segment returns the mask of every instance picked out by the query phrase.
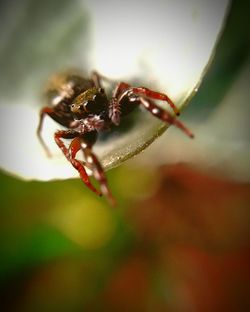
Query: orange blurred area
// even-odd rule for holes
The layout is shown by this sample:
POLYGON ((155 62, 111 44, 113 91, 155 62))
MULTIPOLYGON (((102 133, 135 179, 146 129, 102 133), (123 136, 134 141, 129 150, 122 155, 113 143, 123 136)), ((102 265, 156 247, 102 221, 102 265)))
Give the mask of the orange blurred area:
POLYGON ((211 177, 195 171, 183 165, 167 166, 160 168, 161 183, 156 194, 146 201, 138 204, 136 209, 130 210, 130 217, 135 226, 138 237, 147 246, 152 246, 153 257, 162 273, 162 278, 166 283, 170 283, 172 297, 170 301, 172 305, 166 302, 165 310, 196 311, 245 311, 249 308, 250 288, 250 215, 249 211, 250 203, 250 184, 240 184, 211 177))
POLYGON ((161 183, 155 195, 145 202, 139 203, 137 209, 132 211, 133 217, 138 221, 137 225, 145 237, 153 237, 154 241, 157 239, 159 243, 167 237, 169 241, 187 243, 191 243, 197 246, 201 245, 209 250, 223 249, 224 250, 242 247, 244 248, 249 242, 248 238, 250 233, 249 222, 250 184, 246 183, 238 183, 207 176, 183 165, 161 167, 158 174, 161 176, 161 183))

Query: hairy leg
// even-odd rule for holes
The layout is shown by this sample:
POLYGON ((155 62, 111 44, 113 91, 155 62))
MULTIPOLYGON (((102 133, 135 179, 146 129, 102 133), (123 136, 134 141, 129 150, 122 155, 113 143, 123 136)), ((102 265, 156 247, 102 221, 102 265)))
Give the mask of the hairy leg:
POLYGON ((100 196, 101 194, 92 184, 86 171, 83 165, 79 160, 75 159, 77 153, 81 148, 81 142, 79 138, 77 137, 78 133, 74 131, 70 130, 66 130, 68 131, 57 131, 54 136, 55 141, 69 162, 71 162, 72 166, 78 171, 81 179, 85 184, 88 188, 98 195, 100 196), (62 140, 63 139, 73 139, 70 145, 69 149, 67 148, 62 140))
POLYGON ((195 137, 194 136, 192 132, 181 122, 176 118, 171 115, 168 111, 166 111, 158 106, 152 101, 146 99, 142 97, 140 98, 141 102, 141 103, 150 113, 163 121, 174 125, 180 129, 185 133, 191 138, 195 137))
POLYGON ((43 123, 45 116, 47 115, 53 119, 53 120, 66 127, 68 126, 68 121, 65 121, 64 117, 62 116, 51 107, 43 107, 40 111, 39 121, 37 129, 37 135, 40 142, 46 152, 47 156, 51 158, 51 154, 41 135, 43 123))
POLYGON ((91 78, 94 83, 96 88, 102 88, 102 82, 100 81, 106 81, 110 83, 116 83, 118 82, 105 76, 101 74, 97 71, 92 71, 91 74, 91 78))
POLYGON ((107 197, 107 198, 114 207, 115 203, 115 200, 109 188, 107 180, 103 169, 97 157, 92 151, 92 145, 83 140, 82 148, 85 158, 87 166, 90 167, 93 173, 94 178, 97 180, 100 185, 101 193, 107 197))
POLYGON ((178 109, 173 102, 166 94, 154 91, 150 89, 143 87, 129 87, 123 91, 120 96, 121 98, 125 95, 135 94, 136 95, 143 96, 150 99, 165 101, 168 103, 175 113, 177 115, 181 114, 180 113, 178 109))
POLYGON ((43 107, 40 112, 39 123, 37 129, 37 134, 38 138, 46 153, 48 157, 51 157, 51 153, 50 152, 41 135, 42 129, 44 118, 46 114, 53 117, 54 111, 52 108, 48 107, 43 107))

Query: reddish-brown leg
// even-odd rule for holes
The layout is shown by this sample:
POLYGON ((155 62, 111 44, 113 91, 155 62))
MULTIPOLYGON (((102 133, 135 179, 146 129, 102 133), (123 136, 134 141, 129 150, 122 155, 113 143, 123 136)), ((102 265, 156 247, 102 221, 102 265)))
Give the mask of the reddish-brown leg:
POLYGON ((181 122, 176 118, 171 115, 170 113, 159 107, 152 101, 146 99, 142 97, 140 99, 142 105, 152 114, 163 121, 174 125, 179 128, 191 138, 195 137, 194 136, 192 132, 181 122))
POLYGON ((129 92, 131 92, 137 95, 140 95, 148 97, 148 98, 158 100, 165 101, 169 104, 176 114, 177 115, 181 114, 180 113, 178 109, 170 98, 165 94, 158 92, 156 92, 147 88, 143 87, 132 87, 127 90, 129 92))
POLYGON ((93 81, 96 88, 102 88, 101 79, 102 78, 98 72, 94 71, 92 71, 91 76, 91 80, 93 81))
POLYGON ((157 92, 154 91, 144 87, 132 87, 128 84, 124 82, 120 82, 117 86, 114 91, 113 96, 110 102, 109 111, 109 116, 113 123, 117 125, 119 124, 120 120, 120 103, 124 96, 129 96, 131 93, 140 96, 145 96, 148 98, 165 101, 167 101, 177 115, 179 115, 179 111, 175 105, 169 97, 165 94, 157 92))
MULTIPOLYGON (((113 103, 111 99, 110 104, 110 112, 112 112, 112 116, 116 117, 115 121, 121 119, 118 119, 120 111, 120 102, 124 96, 128 96, 131 92, 137 95, 142 95, 160 100, 169 99, 173 106, 176 109, 175 105, 172 102, 166 95, 144 88, 133 88, 127 83, 122 82, 117 85, 112 98, 117 100, 113 103), (142 93, 141 90, 145 90, 142 93)), ((140 101, 143 106, 152 114, 165 122, 172 124, 179 128, 186 133, 189 137, 193 138, 194 136, 192 132, 181 122, 166 111, 159 107, 152 101, 143 97, 140 97, 140 101)))
POLYGON ((65 156, 68 160, 79 173, 81 179, 85 184, 88 188, 98 195, 101 196, 101 194, 92 184, 90 180, 82 163, 76 159, 75 160, 76 153, 80 150, 81 146, 79 138, 77 137, 78 133, 74 131, 70 130, 66 131, 57 131, 54 135, 54 137, 55 141, 65 156), (69 149, 67 148, 61 139, 72 139, 73 137, 73 139, 70 145, 69 149))
POLYGON ((66 127, 68 127, 69 123, 67 119, 66 119, 56 112, 55 112, 53 108, 49 107, 43 107, 40 112, 40 116, 39 123, 37 129, 37 135, 39 140, 41 144, 45 150, 49 158, 50 156, 51 158, 51 154, 43 139, 41 135, 42 127, 44 119, 45 116, 47 115, 60 124, 66 127))
POLYGON ((124 91, 125 91, 131 87, 130 85, 124 82, 120 82, 116 87, 114 90, 113 95, 113 97, 118 98, 119 95, 124 91))
POLYGON ((92 146, 87 144, 82 147, 86 162, 91 169, 93 173, 94 178, 99 182, 101 191, 103 195, 105 195, 110 202, 114 207, 115 203, 115 200, 108 186, 107 180, 102 167, 98 159, 94 153, 92 151, 92 146))
POLYGON ((40 112, 40 116, 39 123, 37 129, 37 134, 38 138, 46 153, 48 157, 51 157, 51 153, 50 152, 41 135, 42 127, 45 115, 53 115, 54 111, 52 108, 48 107, 43 107, 40 112))
POLYGON ((91 78, 94 83, 97 89, 98 88, 102 88, 102 85, 101 80, 108 81, 106 82, 112 83, 116 83, 116 81, 105 76, 96 71, 92 71, 91 74, 91 78))

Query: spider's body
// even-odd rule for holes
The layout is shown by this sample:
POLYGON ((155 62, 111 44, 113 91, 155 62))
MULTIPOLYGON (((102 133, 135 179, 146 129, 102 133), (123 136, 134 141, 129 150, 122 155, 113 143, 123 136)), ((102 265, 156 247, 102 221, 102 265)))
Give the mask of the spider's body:
POLYGON ((113 92, 112 96, 109 98, 103 89, 101 81, 107 79, 94 71, 88 80, 79 74, 65 73, 55 76, 50 82, 46 94, 48 105, 41 110, 40 115, 40 120, 37 131, 38 136, 41 142, 47 151, 49 153, 41 137, 41 131, 44 115, 48 115, 59 124, 67 128, 67 130, 59 130, 55 132, 54 137, 55 141, 67 158, 79 173, 82 180, 91 190, 99 195, 105 194, 111 202, 115 202, 109 189, 105 175, 101 165, 92 150, 92 148, 97 139, 98 132, 109 129, 113 125, 119 126, 121 118, 130 113, 138 106, 141 105, 158 118, 168 123, 176 125, 188 135, 193 138, 192 133, 179 121, 168 112, 157 106, 153 100, 158 100, 167 101, 177 115, 178 110, 167 95, 142 87, 133 87, 126 83, 122 82, 118 83, 113 92), (86 172, 85 167, 89 168, 92 172, 94 177, 100 184, 100 192, 93 186, 86 172), (76 159, 76 155, 79 150, 82 150, 85 157, 84 163, 76 159), (71 139, 70 147, 66 147, 62 139, 71 139))

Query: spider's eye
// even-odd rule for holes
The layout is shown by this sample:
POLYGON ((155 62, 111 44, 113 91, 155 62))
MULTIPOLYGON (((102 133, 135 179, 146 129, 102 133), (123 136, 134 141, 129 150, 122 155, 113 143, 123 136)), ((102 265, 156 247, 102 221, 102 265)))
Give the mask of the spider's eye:
POLYGON ((84 104, 84 110, 87 112, 91 112, 94 108, 94 101, 88 100, 90 101, 86 101, 84 104))
POLYGON ((86 101, 84 105, 85 111, 91 113, 99 113, 107 108, 107 103, 108 101, 106 95, 101 93, 97 93, 99 94, 94 95, 93 99, 91 100, 86 101))
POLYGON ((83 106, 81 105, 75 104, 71 104, 71 106, 70 107, 72 112, 75 113, 81 113, 85 111, 83 106))

